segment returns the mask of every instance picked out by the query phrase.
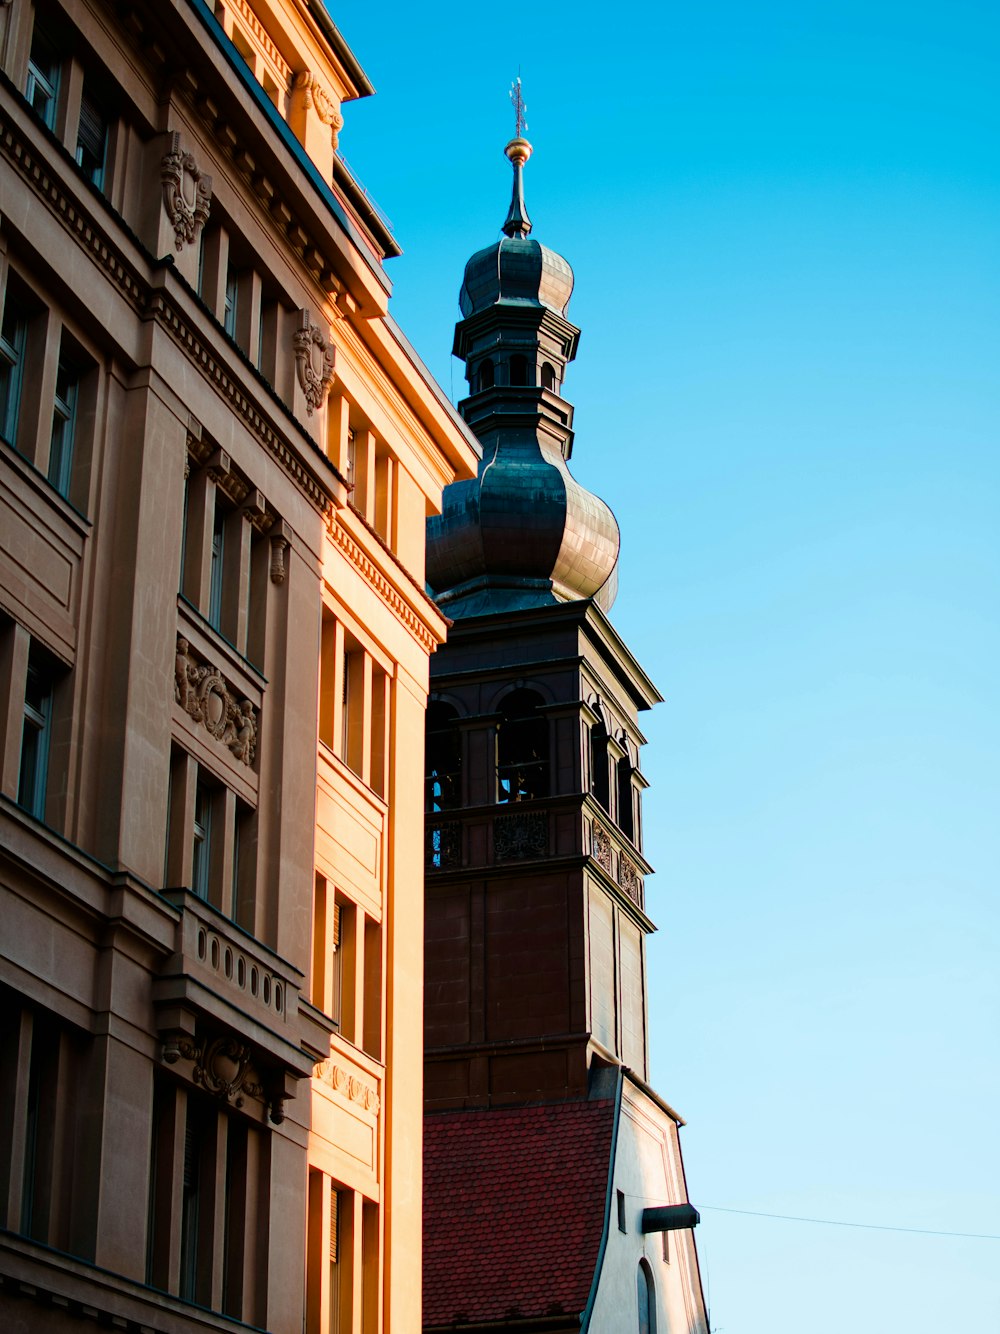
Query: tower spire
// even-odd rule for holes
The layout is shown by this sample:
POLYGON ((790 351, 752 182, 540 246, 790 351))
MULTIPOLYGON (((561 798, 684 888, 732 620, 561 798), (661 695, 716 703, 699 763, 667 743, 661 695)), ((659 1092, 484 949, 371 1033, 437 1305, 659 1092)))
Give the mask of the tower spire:
POLYGON ((504 150, 513 167, 514 177, 511 205, 502 230, 509 237, 527 238, 533 228, 525 206, 523 186, 523 168, 534 150, 523 134, 527 128, 526 115, 526 106, 523 99, 520 75, 510 89, 510 97, 515 113, 515 137, 510 140, 504 150))

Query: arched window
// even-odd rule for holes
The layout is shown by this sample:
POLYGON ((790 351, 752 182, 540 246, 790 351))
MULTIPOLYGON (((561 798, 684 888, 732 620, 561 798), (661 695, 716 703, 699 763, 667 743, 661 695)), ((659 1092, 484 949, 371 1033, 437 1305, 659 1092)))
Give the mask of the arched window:
POLYGON ((590 727, 590 789, 596 800, 605 810, 609 810, 609 776, 608 733, 602 720, 590 727))
POLYGON ((510 385, 515 386, 526 386, 528 382, 528 365, 527 358, 521 355, 515 355, 510 358, 509 366, 510 372, 510 385))
POLYGON ((549 777, 548 720, 539 711, 544 702, 536 692, 518 688, 505 697, 501 706, 502 717, 497 735, 497 803, 519 802, 549 795, 549 777))
POLYGON ((637 1274, 637 1289, 638 1323, 639 1334, 656 1334, 656 1317, 655 1290, 652 1272, 646 1260, 642 1259, 639 1263, 637 1274))
POLYGON ((617 787, 618 825, 621 830, 630 840, 634 841, 634 792, 631 779, 632 768, 629 756, 624 756, 617 762, 617 787))
POLYGON ((428 707, 426 721, 425 798, 425 809, 430 812, 453 810, 461 805, 461 736, 457 726, 458 713, 452 706, 440 701, 433 701, 428 707))
POLYGON ((554 368, 550 363, 546 362, 542 364, 541 373, 541 384, 543 388, 552 391, 556 391, 556 380, 554 368))
POLYGON ((494 387, 495 379, 495 369, 493 361, 488 358, 479 365, 477 380, 477 391, 482 391, 494 387))

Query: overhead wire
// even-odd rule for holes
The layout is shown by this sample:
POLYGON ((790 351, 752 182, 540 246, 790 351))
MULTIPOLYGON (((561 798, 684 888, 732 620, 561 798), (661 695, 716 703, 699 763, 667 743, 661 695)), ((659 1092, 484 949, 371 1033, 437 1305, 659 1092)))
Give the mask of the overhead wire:
POLYGON ((916 1228, 893 1225, 883 1225, 859 1222, 779 1214, 703 1204, 699 1204, 697 1208, 747 1216, 841 1227, 925 1235, 1000 1241, 1000 1234, 980 1234, 946 1230, 916 1228))

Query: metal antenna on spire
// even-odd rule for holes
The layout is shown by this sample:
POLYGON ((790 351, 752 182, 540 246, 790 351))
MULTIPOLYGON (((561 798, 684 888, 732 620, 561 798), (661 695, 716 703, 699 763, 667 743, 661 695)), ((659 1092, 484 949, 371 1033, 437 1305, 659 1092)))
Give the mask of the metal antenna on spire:
POLYGON ((523 99, 520 74, 512 84, 509 96, 515 111, 515 131, 516 137, 521 137, 528 128, 526 118, 526 105, 523 99))

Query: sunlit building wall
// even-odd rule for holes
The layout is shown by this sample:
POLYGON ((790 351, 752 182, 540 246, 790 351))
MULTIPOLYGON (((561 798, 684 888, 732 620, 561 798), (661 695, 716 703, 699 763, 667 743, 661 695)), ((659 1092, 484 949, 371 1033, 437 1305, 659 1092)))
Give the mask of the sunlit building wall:
POLYGON ((422 743, 429 657, 446 623, 424 592, 424 527, 446 484, 475 470, 475 444, 390 318, 384 260, 399 252, 388 227, 336 152, 345 103, 373 89, 320 3, 37 4, 0 6, 0 896, 0 1327, 19 1330, 77 1329, 80 1316, 125 1329, 417 1330, 420 1322, 422 875, 422 743))

